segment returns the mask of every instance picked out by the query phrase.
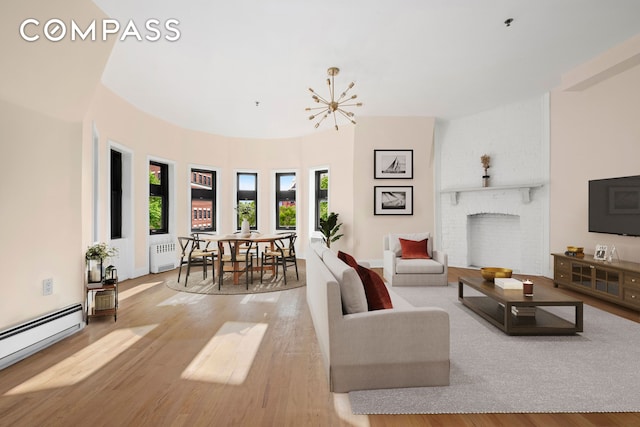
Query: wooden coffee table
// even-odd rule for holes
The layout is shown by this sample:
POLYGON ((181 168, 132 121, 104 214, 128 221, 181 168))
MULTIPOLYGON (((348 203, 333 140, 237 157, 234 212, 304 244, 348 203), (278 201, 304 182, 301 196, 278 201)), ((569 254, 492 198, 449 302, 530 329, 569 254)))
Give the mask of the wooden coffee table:
POLYGON ((505 290, 481 278, 459 277, 458 299, 464 305, 509 335, 562 335, 573 334, 583 331, 583 301, 567 296, 556 290, 539 286, 534 286, 534 294, 530 297, 524 296, 522 290, 505 290), (547 311, 542 307, 561 306, 573 307, 575 314, 574 321, 572 322, 547 311), (512 310, 523 312, 528 311, 535 311, 535 316, 512 315, 512 310), (465 296, 464 293, 469 287, 472 291, 465 296))

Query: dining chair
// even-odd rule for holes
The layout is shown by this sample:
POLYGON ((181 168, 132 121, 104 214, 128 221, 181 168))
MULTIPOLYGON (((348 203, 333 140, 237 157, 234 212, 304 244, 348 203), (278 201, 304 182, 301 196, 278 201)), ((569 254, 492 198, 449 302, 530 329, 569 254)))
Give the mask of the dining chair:
POLYGON ((214 236, 216 233, 206 232, 192 232, 191 235, 196 241, 196 250, 200 250, 207 255, 211 263, 212 269, 212 279, 215 280, 215 260, 218 255, 218 250, 217 245, 213 244, 210 240, 206 240, 206 236, 214 236))
MULTIPOLYGON (((255 242, 255 246, 252 247, 255 249, 255 260, 256 264, 257 264, 260 258, 259 249, 259 243, 255 242)), ((247 248, 247 242, 243 242, 240 246, 240 251, 245 251, 247 248)), ((255 230, 251 232, 252 236, 258 235, 262 234, 259 232, 255 230)), ((241 233, 240 229, 239 231, 234 232, 233 234, 237 234, 236 235, 241 233)))
POLYGON ((297 236, 295 232, 285 232, 283 233, 278 233, 283 235, 283 238, 274 242, 273 248, 267 248, 263 251, 261 259, 261 284, 263 279, 264 271, 265 266, 269 266, 275 270, 274 274, 277 279, 278 276, 278 266, 282 266, 285 286, 287 283, 286 271, 288 265, 295 266, 296 275, 296 279, 299 280, 297 261, 295 250, 295 243, 297 236))
POLYGON ((189 274, 192 266, 203 266, 203 279, 206 279, 207 275, 207 266, 209 259, 213 268, 213 260, 216 254, 212 251, 208 251, 200 247, 202 245, 202 241, 193 237, 182 236, 177 238, 178 239, 181 250, 180 268, 179 269, 178 284, 180 281, 182 268, 185 264, 187 267, 185 282, 185 287, 187 286, 189 274))
POLYGON ((246 288, 248 291, 249 279, 250 275, 253 283, 253 258, 252 254, 253 242, 244 240, 235 239, 219 240, 219 245, 220 251, 218 255, 219 264, 218 283, 220 291, 225 273, 240 274, 245 273, 246 288))

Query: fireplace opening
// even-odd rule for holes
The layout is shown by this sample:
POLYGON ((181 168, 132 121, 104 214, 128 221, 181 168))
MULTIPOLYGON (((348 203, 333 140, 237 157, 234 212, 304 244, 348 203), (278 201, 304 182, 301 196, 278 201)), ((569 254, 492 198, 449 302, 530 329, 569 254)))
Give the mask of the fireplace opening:
POLYGON ((522 239, 519 215, 492 213, 480 213, 467 216, 467 235, 468 261, 469 267, 479 268, 491 266, 509 268, 516 272, 521 271, 521 254, 523 249, 521 245, 522 239))

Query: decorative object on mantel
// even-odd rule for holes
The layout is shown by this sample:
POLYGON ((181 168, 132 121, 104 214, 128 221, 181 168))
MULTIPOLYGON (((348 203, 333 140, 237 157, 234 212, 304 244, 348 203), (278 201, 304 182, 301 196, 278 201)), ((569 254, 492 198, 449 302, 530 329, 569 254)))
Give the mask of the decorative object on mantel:
POLYGON ((87 273, 88 283, 102 283, 104 277, 103 264, 105 259, 115 256, 118 252, 117 248, 109 247, 106 243, 102 242, 100 243, 96 243, 89 247, 87 249, 85 253, 85 259, 87 266, 87 273))
POLYGON ((320 217, 320 231, 323 236, 323 240, 327 247, 330 247, 331 242, 335 242, 344 235, 342 234, 337 234, 339 230, 343 223, 338 223, 339 214, 332 212, 328 214, 326 219, 320 217))
POLYGON ((240 237, 249 237, 251 233, 249 219, 253 217, 254 209, 252 202, 242 202, 235 208, 241 221, 241 226, 240 237))
POLYGON ((489 185, 489 180, 490 176, 488 174, 488 170, 490 167, 490 161, 491 159, 489 155, 485 154, 481 156, 481 162, 483 166, 484 170, 484 174, 482 178, 483 187, 488 187, 489 185))
POLYGON ((309 116, 309 120, 313 120, 318 116, 323 114, 319 121, 315 124, 315 128, 319 127, 320 123, 330 115, 333 115, 335 129, 338 130, 336 113, 339 113, 352 123, 357 124, 353 119, 355 113, 345 111, 342 107, 353 106, 359 107, 363 105, 362 102, 347 104, 345 102, 356 99, 358 95, 347 96, 347 92, 354 87, 355 83, 351 82, 345 91, 336 100, 334 97, 335 92, 334 77, 341 71, 336 67, 330 67, 327 71, 328 75, 327 82, 329 89, 330 99, 328 100, 320 96, 311 88, 308 90, 313 94, 312 98, 316 103, 325 104, 320 107, 306 108, 305 111, 322 110, 309 116))

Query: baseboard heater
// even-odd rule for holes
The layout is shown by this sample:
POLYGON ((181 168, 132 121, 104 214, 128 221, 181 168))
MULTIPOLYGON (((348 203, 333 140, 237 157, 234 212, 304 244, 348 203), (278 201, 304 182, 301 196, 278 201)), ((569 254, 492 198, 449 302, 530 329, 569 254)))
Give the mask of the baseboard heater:
POLYGON ((75 304, 2 331, 0 331, 0 370, 5 368, 55 343, 80 330, 84 327, 83 308, 81 304, 75 304))
POLYGON ((158 273, 171 270, 177 267, 176 243, 160 243, 158 244, 154 244, 150 246, 150 273, 158 273))

